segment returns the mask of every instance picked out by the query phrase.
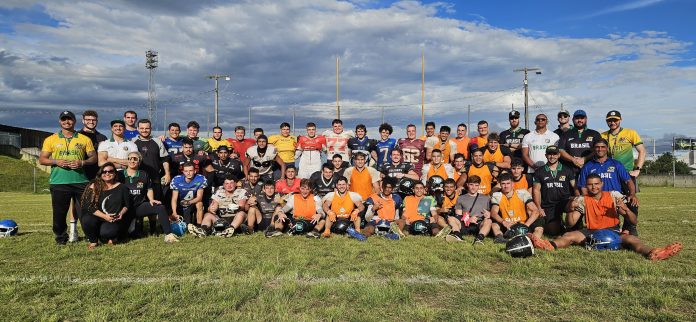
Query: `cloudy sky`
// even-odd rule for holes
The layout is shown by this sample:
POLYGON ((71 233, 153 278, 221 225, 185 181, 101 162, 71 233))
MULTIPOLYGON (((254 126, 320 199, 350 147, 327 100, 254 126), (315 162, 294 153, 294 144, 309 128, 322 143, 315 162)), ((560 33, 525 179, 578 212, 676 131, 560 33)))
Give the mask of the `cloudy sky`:
POLYGON ((647 138, 677 133, 696 137, 696 93, 695 2, 683 0, 592 1, 548 1, 520 2, 498 1, 338 1, 318 0, 267 1, 169 0, 49 1, 7 0, 0 2, 0 124, 55 130, 58 111, 68 108, 78 113, 90 107, 100 112, 101 129, 107 132, 106 121, 120 116, 128 108, 146 116, 148 72, 144 66, 146 49, 157 50, 160 62, 155 74, 157 94, 156 128, 161 129, 164 122, 198 120, 206 131, 213 104, 213 81, 207 78, 210 73, 229 74, 232 80, 220 82, 220 121, 226 131, 237 125, 247 125, 250 108, 252 112, 252 126, 264 126, 274 133, 279 122, 291 120, 294 107, 298 128, 311 119, 326 128, 336 113, 336 57, 340 57, 342 117, 349 128, 360 122, 374 129, 384 118, 401 130, 408 123, 420 124, 421 82, 421 52, 425 57, 425 119, 452 126, 467 121, 467 106, 471 106, 471 124, 486 118, 495 130, 505 128, 510 107, 523 108, 522 73, 512 72, 516 67, 540 67, 542 75, 530 74, 530 114, 548 112, 553 120, 562 103, 570 111, 581 108, 590 113, 590 125, 604 130, 603 116, 612 108, 622 111, 625 126, 638 129, 647 138))

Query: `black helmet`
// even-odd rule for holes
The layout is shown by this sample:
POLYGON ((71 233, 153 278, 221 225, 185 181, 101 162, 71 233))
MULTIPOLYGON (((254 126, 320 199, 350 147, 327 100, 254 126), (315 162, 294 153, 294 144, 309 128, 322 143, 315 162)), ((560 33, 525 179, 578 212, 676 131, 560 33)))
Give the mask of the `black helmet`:
POLYGON ((419 220, 412 223, 410 229, 410 233, 414 235, 429 235, 430 233, 430 227, 426 222, 422 220, 419 220))
POLYGON ((519 235, 509 240, 506 244, 505 252, 514 257, 521 257, 521 258, 533 256, 534 254, 534 247, 530 239, 525 235, 519 235))
POLYGON ((407 196, 412 195, 414 195, 414 191, 413 191, 416 181, 412 179, 406 177, 402 177, 399 182, 398 187, 398 191, 403 194, 407 196))
POLYGON ((226 220, 222 219, 217 219, 214 224, 213 227, 215 232, 218 233, 223 231, 229 227, 229 224, 226 220))
POLYGON ((508 239, 510 239, 514 237, 522 235, 526 235, 529 231, 529 227, 524 224, 520 223, 515 223, 515 224, 511 226, 509 230, 505 232, 504 237, 508 239))
POLYGON ((444 180, 442 177, 438 175, 434 175, 429 178, 427 183, 428 189, 431 195, 435 193, 436 192, 440 192, 444 191, 444 180))
POLYGON ((345 234, 347 230, 351 225, 351 222, 347 220, 343 220, 339 219, 331 226, 331 232, 338 234, 345 234))
POLYGON ((293 229, 293 233, 296 234, 303 234, 309 232, 311 229, 311 225, 307 222, 304 220, 300 220, 296 221, 294 226, 293 229))

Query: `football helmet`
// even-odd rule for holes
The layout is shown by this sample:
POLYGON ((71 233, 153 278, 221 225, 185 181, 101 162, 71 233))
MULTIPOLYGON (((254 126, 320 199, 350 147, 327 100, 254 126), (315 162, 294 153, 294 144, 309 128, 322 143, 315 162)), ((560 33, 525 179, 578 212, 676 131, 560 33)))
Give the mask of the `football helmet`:
POLYGON ((618 232, 608 229, 604 229, 593 232, 590 236, 587 237, 585 245, 588 250, 619 250, 621 247, 621 238, 618 232))
POLYGON ((413 189, 415 185, 415 180, 406 177, 402 177, 399 181, 398 188, 398 192, 406 196, 414 195, 414 193, 413 189))
POLYGON ((530 239, 525 235, 518 235, 509 240, 506 244, 505 252, 509 254, 510 256, 518 258, 522 258, 529 257, 534 255, 534 247, 530 239))
POLYGON ((311 224, 304 220, 297 220, 294 225, 292 229, 293 230, 293 234, 303 234, 308 232, 312 230, 311 224))
POLYGON ((410 229, 411 234, 416 235, 427 235, 431 234, 430 227, 426 222, 422 220, 419 220, 412 223, 410 229))
POLYGON ((509 230, 505 232, 504 237, 508 239, 510 239, 517 236, 524 235, 525 235, 530 232, 529 227, 522 223, 515 223, 515 224, 511 226, 509 230))
POLYGON ((383 235, 388 233, 389 232, 391 228, 389 227, 391 226, 389 221, 385 220, 380 220, 376 222, 375 229, 375 233, 379 235, 383 235))
POLYGON ((221 233, 230 226, 228 222, 226 220, 222 219, 218 219, 214 222, 213 227, 214 232, 216 235, 221 233))
POLYGON ((180 237, 184 235, 187 229, 187 226, 185 222, 180 218, 180 219, 174 222, 170 223, 171 232, 177 236, 180 237))
POLYGON ((17 223, 13 220, 9 219, 5 219, 5 220, 0 221, 0 238, 4 237, 8 237, 17 235, 18 231, 19 228, 17 223))
POLYGON ((345 234, 347 230, 351 225, 352 223, 349 221, 340 219, 333 223, 331 227, 331 232, 339 234, 345 234))
POLYGON ((443 192, 444 190, 444 180, 441 176, 437 175, 436 175, 429 177, 427 184, 428 190, 431 195, 437 192, 443 192))

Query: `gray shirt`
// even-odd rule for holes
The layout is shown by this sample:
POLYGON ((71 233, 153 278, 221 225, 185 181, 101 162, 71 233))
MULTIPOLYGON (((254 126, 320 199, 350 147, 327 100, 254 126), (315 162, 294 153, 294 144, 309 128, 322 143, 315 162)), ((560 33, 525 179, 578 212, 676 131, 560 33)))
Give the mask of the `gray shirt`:
POLYGON ((476 195, 471 195, 467 194, 462 195, 458 198, 455 206, 455 210, 461 210, 463 213, 469 211, 471 208, 470 215, 479 217, 483 217, 484 210, 490 210, 490 196, 478 193, 478 198, 476 198, 476 195))

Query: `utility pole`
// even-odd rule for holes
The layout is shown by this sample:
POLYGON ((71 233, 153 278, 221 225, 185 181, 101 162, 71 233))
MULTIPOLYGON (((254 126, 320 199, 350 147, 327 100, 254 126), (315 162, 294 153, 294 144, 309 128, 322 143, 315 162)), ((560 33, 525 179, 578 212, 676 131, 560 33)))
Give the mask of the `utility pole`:
POLYGON ((249 106, 248 117, 248 126, 247 130, 248 132, 253 134, 253 130, 251 128, 251 122, 252 112, 252 108, 253 107, 249 106))
POLYGON ((340 119, 340 94, 339 90, 340 86, 340 80, 339 73, 340 61, 339 56, 336 56, 336 101, 337 115, 337 119, 340 119))
POLYGON ((522 68, 514 69, 513 72, 524 72, 524 95, 525 93, 524 106, 525 128, 529 130, 528 121, 528 72, 532 71, 536 71, 536 74, 539 75, 541 74, 540 68, 532 68, 524 67, 522 68))
POLYGON ((146 50, 146 62, 145 66, 149 71, 148 94, 148 117, 153 124, 155 124, 153 118, 155 114, 156 109, 155 102, 155 87, 154 76, 155 70, 158 66, 158 53, 153 50, 146 50))
POLYGON ((230 80, 230 79, 229 75, 226 75, 214 74, 207 77, 210 79, 214 79, 215 83, 214 96, 214 122, 215 126, 219 126, 218 115, 218 103, 219 95, 218 80, 219 78, 223 78, 228 81, 230 80))
POLYGON ((424 107, 424 58, 424 52, 422 49, 422 55, 421 59, 422 67, 422 84, 421 99, 422 129, 422 135, 425 136, 425 128, 424 107))

